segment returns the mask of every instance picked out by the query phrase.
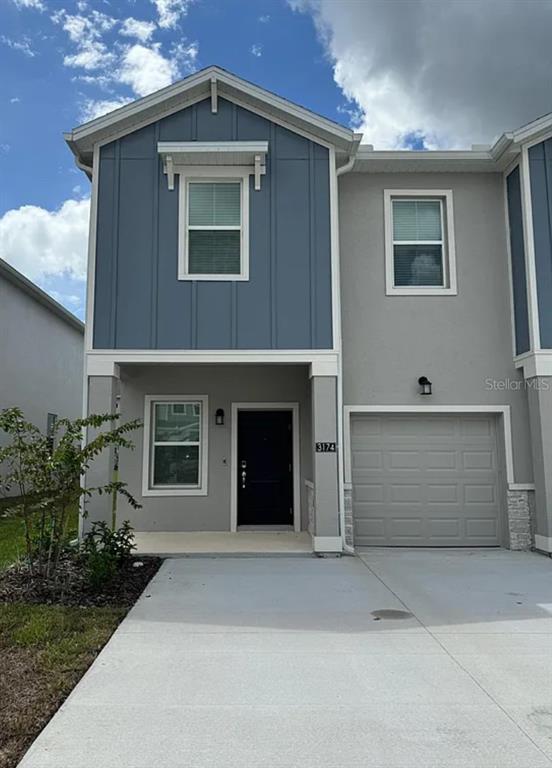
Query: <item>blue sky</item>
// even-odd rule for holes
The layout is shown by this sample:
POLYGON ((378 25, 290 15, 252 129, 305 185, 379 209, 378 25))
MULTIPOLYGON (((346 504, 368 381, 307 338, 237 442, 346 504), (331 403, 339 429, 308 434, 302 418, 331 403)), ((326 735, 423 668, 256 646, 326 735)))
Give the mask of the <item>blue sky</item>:
POLYGON ((96 115, 144 95, 205 66, 216 64, 328 117, 364 131, 365 140, 379 148, 408 148, 463 147, 492 140, 498 135, 552 109, 552 47, 549 42, 552 19, 552 0, 517 2, 513 0, 441 0, 437 15, 435 0, 131 0, 0 0, 0 254, 82 318, 90 183, 75 167, 61 133, 96 115))

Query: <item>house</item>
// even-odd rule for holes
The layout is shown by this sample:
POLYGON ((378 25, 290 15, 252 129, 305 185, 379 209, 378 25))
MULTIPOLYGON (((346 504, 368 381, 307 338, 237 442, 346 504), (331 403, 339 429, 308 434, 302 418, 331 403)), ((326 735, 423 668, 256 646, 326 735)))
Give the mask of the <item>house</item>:
MULTIPOLYGON (((121 474, 143 507, 127 514, 136 530, 144 532, 275 530, 310 531, 316 553, 350 551, 356 546, 499 546, 552 552, 552 119, 550 115, 502 137, 492 146, 462 151, 375 151, 357 134, 214 66, 73 130, 65 137, 79 165, 93 181, 86 339, 86 401, 89 412, 113 410, 117 398, 124 418, 144 418, 136 450, 121 457, 121 474)), ((110 499, 98 499, 91 508, 89 519, 110 517, 110 499)), ((107 458, 93 479, 109 479, 112 468, 107 458)))
MULTIPOLYGON (((84 345, 84 324, 52 298, 5 261, 0 258, 0 410, 16 406, 23 410, 25 418, 47 434, 59 417, 78 418, 82 415, 82 392, 84 345)), ((0 442, 5 439, 0 431, 0 442)))

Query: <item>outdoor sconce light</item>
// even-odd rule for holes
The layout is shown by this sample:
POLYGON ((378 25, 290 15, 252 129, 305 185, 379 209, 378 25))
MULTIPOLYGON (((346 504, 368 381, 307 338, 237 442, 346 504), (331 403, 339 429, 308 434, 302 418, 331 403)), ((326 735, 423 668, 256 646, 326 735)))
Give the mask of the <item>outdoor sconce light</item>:
POLYGON ((224 418, 225 414, 223 409, 220 408, 216 410, 215 417, 215 424, 218 426, 223 426, 224 424, 224 418))
POLYGON ((432 383, 426 376, 422 376, 418 379, 418 383, 420 386, 420 395, 432 395, 432 383))

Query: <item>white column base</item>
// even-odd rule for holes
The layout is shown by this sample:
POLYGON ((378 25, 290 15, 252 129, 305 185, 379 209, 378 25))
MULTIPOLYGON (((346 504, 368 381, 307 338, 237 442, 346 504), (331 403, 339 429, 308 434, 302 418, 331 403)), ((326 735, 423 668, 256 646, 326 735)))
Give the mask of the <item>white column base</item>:
POLYGON ((535 548, 538 550, 549 553, 552 553, 552 537, 547 537, 537 534, 535 536, 535 548))
POLYGON ((341 537, 321 536, 313 536, 313 551, 322 553, 326 552, 330 553, 342 552, 342 541, 341 537))

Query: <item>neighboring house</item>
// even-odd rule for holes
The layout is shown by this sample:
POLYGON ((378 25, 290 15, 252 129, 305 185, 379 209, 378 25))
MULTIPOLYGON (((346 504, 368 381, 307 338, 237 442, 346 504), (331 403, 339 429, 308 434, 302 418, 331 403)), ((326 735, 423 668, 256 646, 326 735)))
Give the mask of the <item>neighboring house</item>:
MULTIPOLYGON (((122 416, 146 421, 134 453, 123 453, 121 475, 143 507, 127 514, 138 531, 233 531, 252 528, 310 530, 316 552, 338 551, 361 545, 504 546, 552 551, 552 115, 503 136, 492 146, 463 151, 374 151, 359 135, 213 66, 76 129, 65 138, 93 185, 86 343, 86 396, 89 412, 113 409, 119 394, 122 416)), ((110 518, 110 499, 99 499, 91 509, 91 517, 110 518)), ((108 460, 96 467, 94 481, 111 477, 108 460)))
MULTIPOLYGON (((47 433, 59 417, 79 418, 82 414, 82 395, 84 340, 84 324, 62 306, 6 262, 0 258, 0 410, 16 406, 23 410, 25 418, 47 433)), ((0 443, 5 442, 5 435, 0 431, 0 443)))

